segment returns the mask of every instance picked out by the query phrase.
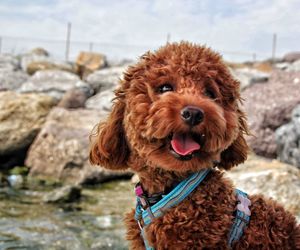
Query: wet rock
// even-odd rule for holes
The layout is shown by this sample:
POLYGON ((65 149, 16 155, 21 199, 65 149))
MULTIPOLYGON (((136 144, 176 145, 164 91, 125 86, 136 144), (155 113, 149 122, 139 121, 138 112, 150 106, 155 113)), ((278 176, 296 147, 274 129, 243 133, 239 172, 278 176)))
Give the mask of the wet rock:
POLYGON ((232 72, 233 76, 239 80, 241 84, 241 89, 244 89, 250 86, 255 83, 260 83, 268 81, 269 77, 270 77, 270 73, 260 71, 255 69, 247 68, 238 68, 234 70, 232 70, 232 72))
MULTIPOLYGON (((73 88, 75 89, 68 90, 64 95, 58 104, 58 107, 68 108, 72 109, 77 108, 83 108, 87 99, 90 95, 92 93, 86 93, 88 92, 83 89, 77 88, 73 88)), ((91 91, 91 89, 87 89, 90 91, 91 91)))
POLYGON ((19 94, 9 91, 4 92, 0 92, 0 168, 8 168, 23 163, 25 154, 24 153, 32 142, 45 121, 45 118, 52 107, 56 104, 53 98, 44 95, 36 94, 19 94))
POLYGON ((101 92, 108 89, 115 89, 119 82, 122 77, 123 73, 125 72, 128 67, 128 65, 123 65, 123 66, 108 68, 96 71, 88 76, 86 80, 94 90, 96 92, 101 92))
POLYGON ((267 197, 270 197, 279 202, 287 209, 300 218, 300 192, 296 192, 300 189, 300 171, 293 166, 288 165, 275 160, 268 160, 252 155, 245 163, 234 168, 229 172, 226 173, 230 178, 234 180, 236 187, 250 194, 262 194, 267 197))
POLYGON ((44 93, 55 98, 59 100, 61 99, 65 92, 73 88, 81 88, 79 87, 90 89, 89 85, 84 82, 80 80, 78 76, 72 73, 64 71, 56 70, 46 70, 44 71, 39 71, 34 74, 29 80, 22 85, 18 91, 22 93, 31 92, 35 92, 44 93))
POLYGON ((85 107, 89 109, 93 109, 100 110, 104 112, 109 112, 111 109, 113 103, 112 101, 115 96, 113 90, 109 89, 104 91, 103 91, 88 99, 85 104, 85 107))
POLYGON ((282 62, 292 63, 298 60, 300 60, 300 51, 295 51, 297 52, 291 52, 284 55, 282 60, 284 61, 282 62))
POLYGON ((78 186, 73 186, 69 185, 57 189, 47 194, 43 197, 43 201, 47 203, 67 203, 77 201, 81 196, 81 188, 78 186))
POLYGON ((254 136, 249 137, 248 141, 253 150, 258 154, 264 156, 274 158, 277 156, 277 146, 275 140, 275 130, 282 125, 288 122, 291 117, 291 112, 296 105, 300 103, 300 82, 295 80, 300 78, 300 72, 294 72, 274 71, 269 81, 263 84, 255 84, 246 89, 242 93, 242 98, 244 98, 244 109, 248 117, 248 121, 251 132, 254 136))
POLYGON ((22 187, 24 183, 24 179, 22 175, 11 175, 7 177, 7 180, 10 186, 16 188, 20 188, 22 187))
POLYGON ((292 117, 291 122, 280 127, 276 130, 276 134, 277 150, 279 159, 284 162, 294 165, 300 168, 300 105, 299 105, 293 110, 292 115, 292 117))
POLYGON ((124 176, 128 176, 129 173, 108 171, 103 168, 95 166, 91 166, 88 159, 89 153, 89 136, 93 128, 99 121, 103 115, 100 111, 79 109, 73 110, 68 110, 61 108, 54 108, 48 116, 46 122, 41 131, 30 148, 26 161, 26 165, 30 167, 30 176, 35 176, 41 178, 46 178, 50 177, 69 184, 88 184, 99 183, 108 180, 124 176))
POLYGON ((105 55, 99 53, 89 52, 80 52, 80 53, 77 58, 76 63, 78 73, 82 79, 84 79, 90 74, 95 71, 104 67, 108 64, 107 63, 105 55))

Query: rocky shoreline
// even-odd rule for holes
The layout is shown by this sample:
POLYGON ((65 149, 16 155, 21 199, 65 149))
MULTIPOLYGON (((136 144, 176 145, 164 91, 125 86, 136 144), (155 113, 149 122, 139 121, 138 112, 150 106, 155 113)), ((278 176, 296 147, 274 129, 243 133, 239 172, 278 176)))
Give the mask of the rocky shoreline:
MULTIPOLYGON (((46 50, 39 48, 22 55, 0 54, 0 228, 0 248, 19 247, 26 249, 45 249, 42 244, 48 244, 54 249, 127 249, 123 237, 124 229, 121 222, 122 214, 133 206, 134 200, 130 179, 133 174, 129 171, 116 173, 99 167, 91 166, 88 160, 89 136, 95 125, 106 117, 111 108, 114 91, 127 67, 133 62, 126 62, 116 65, 110 65, 104 54, 81 52, 76 62, 64 62, 53 59, 46 50), (58 234, 68 228, 62 236, 58 234), (103 206, 109 205, 106 211, 103 206)), ((262 193, 279 201, 300 219, 299 195, 300 185, 300 124, 299 120, 300 90, 300 56, 297 54, 284 57, 276 63, 264 62, 237 64, 227 63, 233 74, 240 80, 244 107, 252 134, 248 139, 253 152, 246 163, 230 171, 228 175, 238 187, 250 193, 262 193)))

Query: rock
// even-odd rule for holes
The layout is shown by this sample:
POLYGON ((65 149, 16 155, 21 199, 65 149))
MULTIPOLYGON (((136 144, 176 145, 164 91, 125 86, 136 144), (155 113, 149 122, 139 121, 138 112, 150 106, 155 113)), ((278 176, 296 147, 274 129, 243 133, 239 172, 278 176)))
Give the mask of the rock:
POLYGON ((251 155, 245 163, 234 168, 229 172, 226 173, 230 178, 234 180, 236 187, 250 194, 262 194, 267 197, 270 197, 284 205, 286 209, 290 211, 294 214, 300 216, 300 192, 296 192, 300 190, 300 171, 294 167, 280 162, 276 160, 268 160, 251 155))
POLYGON ((85 107, 89 109, 93 109, 100 110, 104 112, 109 112, 111 109, 113 103, 112 101, 115 96, 113 91, 109 89, 95 95, 88 99, 87 100, 85 104, 85 107))
POLYGON ((19 94, 9 91, 4 92, 0 92, 0 168, 15 166, 19 164, 23 164, 24 157, 27 149, 32 142, 39 131, 45 120, 45 118, 52 107, 56 104, 53 98, 44 95, 36 94, 19 94))
POLYGON ((28 76, 25 72, 18 70, 19 71, 4 70, 0 70, 0 91, 7 90, 17 90, 22 84, 28 80, 28 76))
POLYGON ((267 157, 276 158, 277 154, 277 146, 275 140, 275 130, 282 125, 290 120, 291 116, 291 112, 296 105, 300 103, 300 83, 294 80, 300 78, 300 72, 294 72, 274 71, 269 81, 263 84, 255 84, 246 89, 242 93, 242 97, 244 100, 244 109, 248 117, 248 121, 250 129, 253 135, 248 138, 248 142, 254 151, 258 154, 267 157))
POLYGON ((85 107, 85 103, 87 99, 90 95, 87 95, 90 93, 85 93, 85 91, 79 88, 73 88, 75 89, 71 89, 66 92, 60 101, 57 106, 60 107, 72 109, 77 108, 81 108, 85 107))
POLYGON ((128 64, 124 66, 108 68, 96 71, 88 76, 86 80, 94 90, 96 92, 100 92, 109 89, 115 89, 119 82, 122 77, 123 73, 127 70, 128 64))
POLYGON ((59 70, 75 73, 76 71, 72 64, 64 62, 54 61, 54 60, 52 61, 34 61, 28 64, 26 68, 28 74, 31 75, 32 75, 38 71, 47 70, 59 70))
POLYGON ((29 175, 33 177, 44 178, 49 178, 56 179, 65 183, 72 184, 88 184, 99 183, 114 178, 128 176, 128 172, 113 172, 97 166, 91 166, 88 159, 89 151, 89 136, 93 128, 99 121, 103 115, 100 111, 79 109, 73 110, 68 110, 56 107, 51 111, 43 128, 30 148, 26 161, 26 166, 30 166, 30 171, 29 175))
POLYGON ((242 86, 240 86, 242 90, 250 86, 255 83, 260 83, 268 81, 269 77, 270 77, 270 73, 268 73, 249 68, 238 68, 236 69, 231 71, 234 77, 238 79, 240 81, 241 85, 242 86))
POLYGON ((276 132, 277 152, 280 160, 287 163, 294 165, 300 168, 300 105, 299 105, 293 110, 292 114, 292 118, 290 122, 290 123, 284 125, 278 128, 276 132))
POLYGON ((293 71, 300 72, 300 60, 296 60, 298 61, 293 62, 291 65, 286 68, 286 71, 293 72, 293 71))
POLYGON ((22 175, 12 175, 8 176, 7 180, 10 186, 14 188, 20 188, 22 187, 24 183, 24 179, 22 175))
POLYGON ((50 56, 49 58, 49 53, 45 50, 41 48, 37 48, 32 50, 31 51, 20 56, 21 63, 21 67, 23 71, 27 72, 27 69, 28 65, 34 62, 46 62, 51 60, 50 56))
POLYGON ((74 186, 68 185, 63 187, 62 187, 55 190, 47 194, 43 197, 43 202, 48 203, 67 203, 77 201, 81 196, 81 188, 78 186, 74 186))
POLYGON ((20 70, 20 65, 19 61, 15 56, 8 54, 0 54, 0 91, 3 90, 14 90, 20 87, 22 83, 26 81, 28 77, 26 73, 20 70))
POLYGON ((20 64, 18 58, 10 54, 0 54, 0 73, 2 70, 7 71, 14 71, 20 69, 20 64))
POLYGON ((107 64, 106 58, 103 54, 91 52, 80 52, 80 53, 77 58, 76 63, 78 71, 78 73, 82 79, 84 79, 91 73, 106 66, 107 64))
POLYGON ((20 87, 18 91, 22 93, 31 92, 37 92, 44 93, 55 98, 59 100, 61 99, 65 92, 73 88, 80 88, 80 87, 84 88, 91 89, 88 84, 80 80, 78 76, 72 73, 64 71, 56 70, 46 70, 44 71, 39 71, 35 73, 32 77, 20 87))
POLYGON ((43 48, 39 47, 38 47, 36 48, 35 48, 30 51, 29 50, 29 54, 33 54, 43 56, 49 56, 49 52, 43 48))
POLYGON ((294 62, 298 60, 300 60, 300 51, 296 51, 298 52, 293 52, 287 53, 287 54, 283 56, 283 62, 293 63, 294 62))

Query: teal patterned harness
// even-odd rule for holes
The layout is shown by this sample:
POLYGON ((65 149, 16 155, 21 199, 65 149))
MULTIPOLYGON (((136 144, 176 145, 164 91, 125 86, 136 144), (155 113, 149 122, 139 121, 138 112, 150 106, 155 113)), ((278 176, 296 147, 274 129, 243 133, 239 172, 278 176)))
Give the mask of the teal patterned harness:
MULTIPOLYGON (((199 172, 193 174, 188 178, 179 183, 172 191, 162 197, 158 202, 151 206, 150 206, 144 193, 142 189, 141 185, 138 184, 135 189, 135 191, 137 198, 137 203, 135 213, 135 219, 139 225, 146 249, 147 250, 154 250, 154 248, 149 245, 145 234, 145 229, 154 219, 159 217, 163 215, 164 211, 174 207, 184 200, 205 178, 212 169, 206 169, 199 172), (141 226, 141 221, 143 221, 143 226, 141 226)), ((238 202, 235 218, 229 234, 228 242, 228 246, 231 247, 234 242, 238 241, 243 234, 244 229, 245 229, 249 222, 251 213, 249 207, 251 204, 250 200, 247 198, 247 194, 239 190, 236 190, 237 199, 239 203, 238 202)))

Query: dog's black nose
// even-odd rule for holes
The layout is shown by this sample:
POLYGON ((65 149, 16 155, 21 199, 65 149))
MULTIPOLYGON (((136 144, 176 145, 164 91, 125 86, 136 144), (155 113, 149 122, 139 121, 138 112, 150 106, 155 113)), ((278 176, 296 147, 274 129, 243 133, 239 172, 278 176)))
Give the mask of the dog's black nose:
POLYGON ((200 108, 193 106, 187 106, 181 110, 181 117, 183 121, 187 124, 191 126, 195 126, 202 122, 204 117, 204 113, 200 108))

